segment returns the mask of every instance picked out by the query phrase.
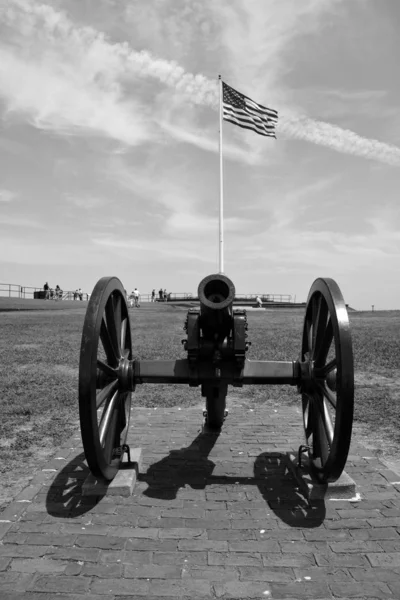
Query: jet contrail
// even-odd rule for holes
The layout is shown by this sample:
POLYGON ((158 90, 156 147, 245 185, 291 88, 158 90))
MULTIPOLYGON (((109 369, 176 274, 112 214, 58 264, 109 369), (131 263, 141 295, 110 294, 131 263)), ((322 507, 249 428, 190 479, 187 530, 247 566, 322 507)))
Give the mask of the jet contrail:
MULTIPOLYGON (((10 23, 19 21, 21 26, 30 26, 32 32, 39 33, 41 27, 47 35, 47 41, 56 43, 63 40, 82 49, 87 51, 95 47, 101 57, 108 60, 108 67, 112 66, 116 77, 126 78, 128 73, 143 77, 150 77, 175 90, 184 95, 192 103, 218 110, 219 101, 217 80, 213 80, 201 74, 195 75, 186 71, 178 63, 155 57, 149 51, 134 51, 127 42, 112 44, 104 34, 91 27, 76 27, 64 12, 58 12, 49 5, 36 4, 31 0, 14 0, 11 4, 12 8, 0 8, 3 18, 10 23)), ((277 131, 283 133, 284 137, 304 140, 343 153, 379 161, 389 165, 400 166, 400 148, 374 139, 365 138, 349 130, 301 115, 280 116, 277 131)), ((99 59, 98 71, 100 74, 103 67, 102 59, 99 59)))

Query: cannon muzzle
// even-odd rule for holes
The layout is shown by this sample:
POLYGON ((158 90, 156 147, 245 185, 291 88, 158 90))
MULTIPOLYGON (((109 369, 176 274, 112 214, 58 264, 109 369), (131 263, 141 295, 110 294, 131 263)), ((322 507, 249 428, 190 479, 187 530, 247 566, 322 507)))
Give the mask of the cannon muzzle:
POLYGON ((233 283, 229 278, 222 274, 213 274, 204 278, 200 283, 198 289, 198 295, 200 302, 200 326, 204 337, 210 339, 222 339, 229 335, 232 328, 233 302, 235 295, 235 288, 233 283))

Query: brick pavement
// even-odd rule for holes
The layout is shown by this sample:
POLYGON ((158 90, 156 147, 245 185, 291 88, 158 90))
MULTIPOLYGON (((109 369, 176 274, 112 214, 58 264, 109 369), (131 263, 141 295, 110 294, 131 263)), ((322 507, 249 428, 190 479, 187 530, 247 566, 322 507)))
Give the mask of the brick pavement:
POLYGON ((296 450, 304 438, 299 407, 261 408, 234 404, 220 436, 201 432, 201 407, 185 409, 133 409, 129 444, 142 447, 144 464, 132 497, 112 496, 95 499, 82 496, 82 485, 88 473, 84 460, 78 432, 32 480, 30 485, 0 515, 0 600, 105 600, 145 598, 271 598, 275 599, 400 598, 400 475, 392 472, 354 439, 346 471, 357 483, 361 501, 324 500, 308 506, 287 466, 287 452, 296 450))

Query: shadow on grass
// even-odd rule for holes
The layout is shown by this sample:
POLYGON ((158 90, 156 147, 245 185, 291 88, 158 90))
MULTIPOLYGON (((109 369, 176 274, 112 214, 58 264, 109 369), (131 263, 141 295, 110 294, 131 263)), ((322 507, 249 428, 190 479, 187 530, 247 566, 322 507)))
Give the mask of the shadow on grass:
POLYGON ((56 476, 48 491, 46 499, 46 509, 49 515, 58 518, 75 518, 91 510, 99 501, 103 495, 93 496, 82 496, 82 490, 83 484, 86 478, 89 474, 89 470, 85 462, 85 457, 83 452, 67 464, 56 476))
POLYGON ((210 484, 233 485, 236 491, 240 490, 240 486, 249 486, 256 485, 265 501, 278 518, 292 527, 311 528, 320 526, 325 517, 326 510, 324 501, 317 502, 310 505, 298 489, 298 485, 288 465, 289 457, 283 453, 261 453, 256 459, 254 465, 254 477, 222 476, 212 475, 216 463, 207 458, 218 439, 219 432, 202 431, 188 447, 170 451, 169 455, 149 467, 146 473, 139 475, 139 480, 147 483, 149 487, 142 493, 146 496, 166 500, 176 499, 179 489, 187 485, 194 489, 204 489, 210 484))

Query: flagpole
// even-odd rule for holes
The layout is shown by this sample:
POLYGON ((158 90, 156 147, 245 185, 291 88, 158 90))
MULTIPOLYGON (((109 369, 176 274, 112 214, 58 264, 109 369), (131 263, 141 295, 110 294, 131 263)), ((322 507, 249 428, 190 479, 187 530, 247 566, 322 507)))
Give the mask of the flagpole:
POLYGON ((222 82, 221 75, 219 75, 219 149, 220 171, 220 187, 219 210, 219 271, 221 274, 224 272, 223 235, 223 170, 222 147, 222 121, 223 123, 222 104, 223 99, 222 82))

